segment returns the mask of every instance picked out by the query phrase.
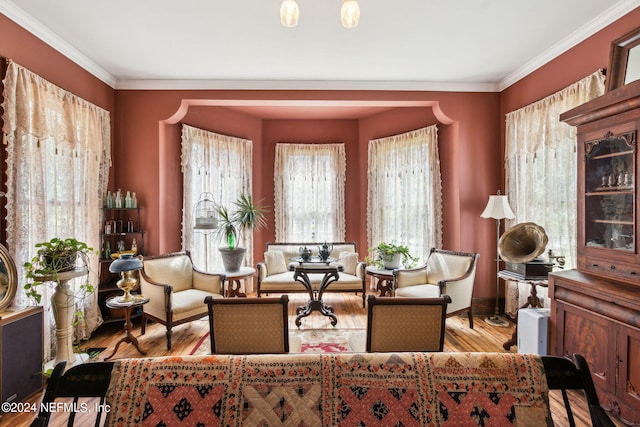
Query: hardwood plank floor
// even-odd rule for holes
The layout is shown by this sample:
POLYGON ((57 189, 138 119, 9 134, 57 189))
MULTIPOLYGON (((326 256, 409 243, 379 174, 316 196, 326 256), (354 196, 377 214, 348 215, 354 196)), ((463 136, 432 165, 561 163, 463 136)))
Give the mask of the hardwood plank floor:
MULTIPOLYGON (((502 345, 511 335, 514 327, 504 328, 491 326, 485 322, 483 317, 474 316, 474 329, 469 329, 467 316, 454 316, 446 320, 445 352, 477 352, 481 351, 496 352, 504 352, 502 345)), ((173 343, 171 352, 166 350, 165 326, 157 324, 149 324, 145 335, 140 335, 139 319, 135 321, 133 333, 138 337, 141 347, 149 357, 176 355, 187 355, 208 332, 208 322, 206 318, 182 325, 173 328, 173 343)), ((352 294, 332 293, 324 295, 324 301, 333 307, 338 320, 337 328, 366 329, 367 310, 362 307, 362 297, 352 294)), ((82 343, 81 349, 96 348, 106 348, 96 358, 102 360, 111 354, 117 342, 123 335, 122 323, 105 324, 95 332, 89 341, 82 343)), ((555 426, 569 426, 560 393, 552 391, 549 396, 555 426)), ((575 393, 571 395, 574 414, 577 426, 587 426, 591 425, 582 394, 575 393)), ((28 427, 36 414, 30 413, 6 415, 0 419, 0 426, 28 427)), ((302 319, 301 329, 323 329, 332 327, 329 318, 316 312, 302 319)), ((289 294, 289 329, 295 329, 295 308, 306 303, 307 296, 303 294, 289 294)), ((122 343, 113 359, 144 357, 130 344, 122 343)), ((63 413, 52 418, 52 425, 64 425, 63 413)), ((38 403, 41 398, 41 392, 29 398, 30 402, 38 403)), ((89 425, 93 421, 81 422, 76 421, 76 425, 89 425)), ((516 352, 517 348, 513 346, 508 352, 516 352)), ((616 421, 616 425, 624 425, 616 421)), ((209 345, 207 340, 203 345, 209 345)))

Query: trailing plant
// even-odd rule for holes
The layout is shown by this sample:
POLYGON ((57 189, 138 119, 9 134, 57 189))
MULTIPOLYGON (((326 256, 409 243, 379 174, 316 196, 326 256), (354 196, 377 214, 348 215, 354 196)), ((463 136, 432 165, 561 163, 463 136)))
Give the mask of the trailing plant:
POLYGON ((263 206, 258 203, 254 203, 251 194, 241 194, 233 204, 236 208, 234 211, 230 211, 226 206, 222 205, 218 206, 217 211, 219 218, 219 226, 217 234, 220 239, 226 239, 228 249, 235 249, 238 244, 240 236, 247 231, 251 232, 266 227, 267 223, 265 214, 269 211, 263 206))
POLYGON ((401 262, 405 268, 410 268, 416 265, 418 258, 410 254, 408 246, 402 245, 397 245, 394 243, 390 243, 382 242, 375 247, 369 248, 370 256, 366 257, 365 261, 370 264, 377 266, 379 268, 384 268, 384 261, 390 261, 395 255, 400 255, 401 259, 401 262))
MULTIPOLYGON (((61 238, 52 238, 51 240, 35 244, 36 254, 31 260, 23 264, 27 281, 24 285, 25 292, 27 296, 33 298, 37 304, 41 303, 42 295, 40 290, 40 286, 47 282, 59 282, 59 274, 65 271, 69 271, 75 269, 79 264, 89 269, 89 255, 98 253, 85 243, 73 238, 59 239, 61 238)), ((79 297, 83 298, 94 291, 94 287, 87 281, 80 285, 80 293, 79 297)))

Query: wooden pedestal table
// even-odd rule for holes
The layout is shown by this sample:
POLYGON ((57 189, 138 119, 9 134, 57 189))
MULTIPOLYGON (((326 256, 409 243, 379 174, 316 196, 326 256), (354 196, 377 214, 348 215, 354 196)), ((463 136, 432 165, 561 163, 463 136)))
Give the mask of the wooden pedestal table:
POLYGON ((56 359, 45 363, 45 372, 52 370, 60 361, 67 361, 66 369, 78 364, 83 363, 90 358, 87 354, 73 353, 73 321, 75 310, 75 296, 69 282, 73 279, 86 276, 88 273, 88 268, 82 268, 69 271, 60 272, 55 275, 36 275, 35 278, 43 282, 56 282, 57 284, 51 299, 56 326, 56 359))
POLYGON ((108 360, 115 355, 121 343, 129 343, 133 344, 137 351, 142 355, 146 355, 146 352, 140 349, 137 338, 130 333, 133 327, 131 319, 131 313, 134 308, 142 306, 150 301, 149 297, 135 296, 132 301, 121 301, 121 296, 114 296, 106 300, 106 306, 111 309, 123 309, 125 316, 124 331, 125 329, 125 336, 118 341, 112 354, 103 360, 108 360))
POLYGON ((298 258, 291 259, 300 264, 293 267, 294 271, 293 279, 303 284, 308 291, 310 298, 305 306, 297 307, 296 312, 297 316, 295 322, 296 326, 300 327, 302 318, 308 316, 314 311, 319 311, 325 316, 330 317, 332 326, 337 325, 337 318, 333 312, 333 307, 327 305, 323 303, 322 298, 324 292, 329 285, 339 279, 339 271, 343 270, 342 265, 328 265, 332 262, 337 260, 330 258, 326 260, 322 260, 316 257, 304 261, 298 258), (322 274, 323 276, 318 289, 314 289, 309 274, 322 274))
MULTIPOLYGON (((527 302, 518 309, 531 308, 543 308, 541 301, 537 296, 537 291, 536 286, 548 287, 548 281, 542 278, 538 279, 524 279, 516 274, 505 270, 498 272, 498 277, 504 280, 508 280, 521 282, 530 284, 530 294, 527 298, 527 302)), ((511 338, 502 345, 505 350, 509 350, 512 346, 517 344, 517 328, 518 312, 516 312, 515 325, 514 331, 511 338)))
POLYGON ((219 273, 225 276, 226 287, 223 287, 225 293, 225 297, 246 297, 246 293, 241 291, 241 281, 250 278, 254 276, 256 271, 253 267, 241 267, 240 270, 233 272, 224 271, 219 273))
POLYGON ((374 266, 366 266, 366 274, 376 279, 377 281, 376 290, 378 290, 380 297, 388 296, 392 296, 394 289, 394 281, 393 270, 389 269, 381 268, 374 266))

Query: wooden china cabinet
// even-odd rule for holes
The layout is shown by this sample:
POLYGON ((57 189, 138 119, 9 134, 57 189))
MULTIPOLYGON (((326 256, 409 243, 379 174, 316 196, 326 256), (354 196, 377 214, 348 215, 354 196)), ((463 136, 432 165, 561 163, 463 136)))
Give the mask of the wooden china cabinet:
POLYGON ((640 80, 611 91, 600 97, 562 114, 560 120, 577 127, 578 137, 578 258, 576 270, 553 273, 549 275, 549 295, 551 299, 551 325, 550 350, 553 354, 570 357, 574 353, 581 353, 588 361, 603 407, 627 424, 640 425, 640 254, 639 227, 640 213, 638 209, 640 160, 637 146, 640 123, 640 80))

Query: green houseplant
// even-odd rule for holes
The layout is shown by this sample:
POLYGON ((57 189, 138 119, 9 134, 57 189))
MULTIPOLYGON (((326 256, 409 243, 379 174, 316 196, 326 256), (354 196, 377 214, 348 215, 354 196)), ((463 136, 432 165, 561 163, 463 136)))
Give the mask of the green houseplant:
POLYGON ((370 256, 365 259, 367 263, 372 264, 380 268, 394 269, 399 267, 400 263, 406 268, 411 268, 417 263, 418 258, 411 255, 407 246, 403 245, 397 245, 393 243, 382 242, 375 247, 369 248, 370 256))
MULTIPOLYGON (((88 268, 89 264, 89 256, 95 253, 94 249, 85 243, 74 238, 52 238, 51 240, 35 244, 36 254, 31 260, 24 263, 25 273, 27 280, 24 286, 27 296, 32 298, 40 305, 42 296, 39 287, 48 281, 59 282, 59 274, 63 272, 75 269, 79 259, 83 266, 88 268)), ((87 281, 79 287, 83 296, 92 293, 94 290, 92 285, 87 281)))
POLYGON ((236 271, 240 269, 246 248, 238 246, 239 242, 243 237, 246 232, 252 232, 267 226, 266 215, 267 209, 258 203, 254 203, 251 194, 241 194, 233 204, 236 209, 232 211, 227 207, 223 205, 218 206, 217 211, 219 218, 219 227, 216 233, 220 239, 225 241, 226 245, 219 248, 222 256, 226 271, 236 271))
MULTIPOLYGON (((55 320, 56 328, 56 357, 54 363, 65 360, 71 365, 82 361, 82 356, 74 353, 72 344, 73 326, 82 319, 83 312, 75 309, 76 300, 82 300, 88 295, 94 292, 94 288, 88 280, 90 255, 97 253, 85 243, 73 238, 52 238, 51 240, 35 244, 37 254, 29 261, 24 263, 27 281, 24 286, 26 295, 34 299, 39 305, 42 301, 41 286, 48 282, 54 282, 56 286, 51 298, 51 306, 55 320), (72 289, 69 283, 73 278, 87 277, 76 291, 72 289)), ((45 365, 45 372, 52 368, 45 365)))

